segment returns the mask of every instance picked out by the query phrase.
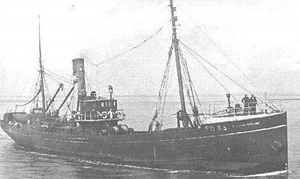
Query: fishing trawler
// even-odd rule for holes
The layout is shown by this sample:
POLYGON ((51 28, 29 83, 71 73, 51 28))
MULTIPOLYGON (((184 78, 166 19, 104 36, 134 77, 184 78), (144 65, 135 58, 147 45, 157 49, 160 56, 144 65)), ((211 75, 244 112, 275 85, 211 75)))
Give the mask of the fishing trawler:
POLYGON ((125 119, 125 113, 118 109, 118 102, 113 96, 113 87, 109 86, 109 98, 98 97, 96 91, 86 92, 84 59, 78 58, 73 60, 73 67, 74 85, 57 110, 49 112, 50 107, 61 87, 57 91, 50 101, 46 102, 44 88, 44 70, 41 55, 41 45, 39 45, 40 52, 39 89, 31 102, 38 96, 42 98, 40 106, 35 106, 29 113, 23 112, 6 112, 1 122, 1 127, 18 145, 35 151, 55 153, 63 155, 82 157, 95 160, 96 159, 104 162, 163 169, 211 171, 218 171, 239 174, 253 174, 286 170, 288 166, 287 121, 287 113, 272 105, 265 105, 265 109, 259 111, 253 106, 249 109, 238 104, 231 106, 230 101, 231 94, 227 94, 228 100, 228 106, 217 112, 200 112, 197 102, 197 94, 189 74, 187 63, 180 48, 180 44, 185 45, 177 38, 175 8, 170 0, 171 18, 173 32, 172 37, 172 45, 168 54, 168 61, 159 92, 157 105, 149 126, 147 125, 148 130, 142 131, 137 131, 119 122, 125 119), (164 129, 157 117, 163 113, 164 108, 170 67, 173 51, 175 55, 175 60, 178 80, 180 103, 181 109, 176 112, 176 119, 177 127, 164 129), (73 92, 77 90, 76 108, 72 110, 71 116, 60 115, 60 109, 73 92), (191 107, 187 107, 187 98, 191 107))

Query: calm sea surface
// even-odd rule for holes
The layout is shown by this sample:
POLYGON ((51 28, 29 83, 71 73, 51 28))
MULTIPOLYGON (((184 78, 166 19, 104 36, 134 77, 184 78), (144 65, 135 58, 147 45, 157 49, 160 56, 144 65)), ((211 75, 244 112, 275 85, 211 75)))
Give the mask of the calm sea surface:
MULTIPOLYGON (((300 125, 299 121, 300 111, 300 100, 282 100, 281 104, 288 113, 289 167, 288 173, 275 173, 267 175, 255 176, 249 176, 237 177, 224 173, 208 172, 186 171, 180 171, 153 169, 109 164, 98 161, 89 161, 78 158, 73 158, 62 156, 31 152, 23 148, 16 146, 14 142, 0 129, 0 179, 22 178, 65 178, 70 179, 93 178, 147 178, 151 179, 168 178, 180 179, 191 178, 202 178, 206 179, 223 178, 255 178, 276 179, 283 178, 300 179, 300 125)), ((130 96, 123 97, 118 97, 118 104, 120 109, 124 109, 127 115, 124 123, 136 130, 146 130, 151 119, 153 109, 156 101, 156 97, 130 96)), ((0 97, 0 113, 1 118, 5 112, 13 106, 14 100, 8 97, 0 97)), ((170 114, 175 113, 179 102, 174 98, 169 98, 167 102, 168 107, 165 112, 170 114)), ((165 119, 163 124, 165 128, 175 126, 176 122, 174 118, 165 119)), ((205 100, 226 101, 225 97, 206 96, 205 100)), ((291 99, 300 98, 300 96, 295 95, 275 96, 281 99, 291 99)))

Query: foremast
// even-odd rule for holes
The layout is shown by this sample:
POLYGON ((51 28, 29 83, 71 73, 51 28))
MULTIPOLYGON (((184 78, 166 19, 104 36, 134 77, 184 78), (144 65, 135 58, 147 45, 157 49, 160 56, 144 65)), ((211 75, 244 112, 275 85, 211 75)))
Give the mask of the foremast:
POLYGON ((45 101, 45 97, 44 82, 44 71, 42 63, 42 59, 41 46, 41 42, 40 27, 40 15, 39 18, 39 63, 40 71, 39 69, 40 77, 40 87, 42 98, 42 112, 44 116, 46 111, 45 109, 46 109, 45 105, 46 105, 45 101))
MULTIPOLYGON (((177 16, 174 15, 174 13, 176 10, 177 9, 173 6, 173 2, 174 1, 170 0, 171 17, 172 25, 172 32, 173 30, 172 38, 174 46, 176 63, 177 73, 179 89, 180 100, 181 108, 181 116, 184 128, 190 127, 189 126, 190 120, 188 115, 186 111, 185 99, 184 94, 182 78, 181 67, 179 54, 178 45, 177 31, 176 26, 177 16)), ((179 124, 178 122, 178 127, 180 127, 179 124)), ((192 124, 191 125, 192 127, 192 124)))

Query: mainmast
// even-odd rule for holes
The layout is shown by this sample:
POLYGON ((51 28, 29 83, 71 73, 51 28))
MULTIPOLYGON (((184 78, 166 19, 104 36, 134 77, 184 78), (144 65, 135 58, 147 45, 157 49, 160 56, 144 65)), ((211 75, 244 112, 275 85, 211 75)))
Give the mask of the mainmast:
POLYGON ((176 11, 176 9, 173 5, 173 1, 171 0, 170 1, 171 17, 172 23, 173 37, 173 41, 174 45, 176 62, 177 72, 178 81, 179 87, 179 91, 181 107, 182 112, 181 113, 184 127, 187 128, 188 126, 189 121, 188 116, 186 110, 184 95, 183 89, 183 85, 182 78, 180 61, 178 49, 178 41, 177 37, 176 26, 177 16, 174 15, 174 11, 176 11))
POLYGON ((44 70, 42 64, 42 60, 41 45, 40 27, 40 15, 39 18, 39 64, 40 68, 39 73, 40 71, 40 88, 42 96, 42 113, 45 114, 45 97, 44 82, 44 70))

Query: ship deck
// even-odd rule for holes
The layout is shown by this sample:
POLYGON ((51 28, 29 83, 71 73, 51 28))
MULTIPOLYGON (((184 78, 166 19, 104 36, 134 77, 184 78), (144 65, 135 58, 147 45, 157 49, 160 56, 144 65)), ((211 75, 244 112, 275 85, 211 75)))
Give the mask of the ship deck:
POLYGON ((235 115, 233 114, 229 115, 225 115, 213 116, 206 118, 203 122, 203 124, 209 124, 218 123, 234 121, 240 121, 252 119, 258 118, 271 117, 280 114, 285 113, 283 112, 276 112, 272 113, 265 113, 249 114, 243 114, 235 115))

